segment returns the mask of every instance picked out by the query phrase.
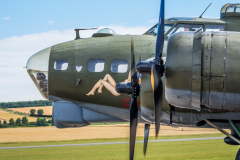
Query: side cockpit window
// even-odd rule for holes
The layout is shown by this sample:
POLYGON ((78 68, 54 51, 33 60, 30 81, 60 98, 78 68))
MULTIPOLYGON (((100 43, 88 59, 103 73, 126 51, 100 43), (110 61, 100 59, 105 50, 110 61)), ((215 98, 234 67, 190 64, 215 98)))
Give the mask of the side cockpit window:
POLYGON ((123 73, 127 72, 128 68, 128 62, 125 60, 113 60, 111 64, 111 71, 114 73, 123 73))
POLYGON ((206 25, 206 31, 225 31, 225 26, 223 25, 206 25))
POLYGON ((236 12, 240 12, 240 5, 237 5, 235 11, 236 12))
MULTIPOLYGON (((157 34, 158 30, 158 24, 157 24, 149 30, 148 29, 147 33, 152 34, 157 34)), ((164 33, 168 32, 174 24, 165 24, 164 27, 164 33)))
POLYGON ((226 12, 234 12, 235 10, 235 6, 237 5, 231 5, 227 8, 226 12))
POLYGON ((90 59, 88 62, 88 71, 93 72, 102 72, 104 69, 104 65, 105 63, 103 59, 90 59))
POLYGON ((191 31, 195 31, 201 27, 203 28, 203 25, 200 25, 196 24, 198 25, 192 24, 179 24, 167 35, 169 36, 176 33, 181 32, 191 31))
POLYGON ((66 70, 68 67, 68 61, 66 60, 56 60, 54 64, 54 69, 57 70, 66 70))

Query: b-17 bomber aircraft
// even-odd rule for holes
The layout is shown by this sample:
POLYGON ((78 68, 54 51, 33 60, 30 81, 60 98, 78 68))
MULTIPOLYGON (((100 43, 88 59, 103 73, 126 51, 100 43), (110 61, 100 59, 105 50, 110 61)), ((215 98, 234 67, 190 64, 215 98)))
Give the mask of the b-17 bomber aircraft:
MULTIPOLYGON (((240 4, 227 4, 222 7, 220 19, 190 18, 171 18, 164 20, 164 0, 161 0, 159 22, 142 35, 117 35, 113 30, 106 28, 100 30, 89 38, 80 38, 79 31, 84 29, 76 29, 76 39, 71 41, 55 45, 38 52, 29 58, 27 65, 27 72, 44 98, 53 102, 53 111, 52 116, 55 126, 59 128, 76 127, 82 127, 94 123, 125 122, 130 120, 130 150, 129 159, 133 159, 137 126, 138 122, 145 124, 144 147, 144 154, 146 154, 150 124, 155 124, 156 138, 160 129, 160 123, 173 126, 201 127, 205 128, 214 127, 227 136, 223 141, 230 145, 240 145, 240 52, 240 4), (230 134, 222 129, 231 129, 230 134)), ((237 152, 236 160, 240 160, 240 151, 237 152)))

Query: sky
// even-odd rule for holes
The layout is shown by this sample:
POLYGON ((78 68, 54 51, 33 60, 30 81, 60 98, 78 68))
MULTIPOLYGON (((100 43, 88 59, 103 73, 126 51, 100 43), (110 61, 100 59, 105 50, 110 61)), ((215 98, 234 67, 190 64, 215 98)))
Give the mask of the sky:
MULTIPOLYGON (((159 13, 160 1, 158 0, 97 0, 70 0, 66 1, 60 0, 55 1, 43 0, 23 0, 19 1, 13 0, 0 0, 0 84, 0 102, 28 101, 29 100, 42 100, 43 98, 28 75, 25 68, 27 61, 33 54, 47 47, 74 39, 75 35, 74 28, 98 27, 99 29, 104 28, 111 28, 118 34, 127 34, 140 35, 157 23, 159 13)), ((205 18, 215 18, 219 19, 220 15, 220 10, 222 6, 228 3, 238 3, 238 1, 216 0, 204 0, 198 1, 194 0, 166 0, 165 5, 165 18, 176 17, 199 17, 200 15, 211 2, 213 3, 203 16, 205 18)), ((81 31, 81 37, 89 37, 98 30, 93 31, 81 31)))

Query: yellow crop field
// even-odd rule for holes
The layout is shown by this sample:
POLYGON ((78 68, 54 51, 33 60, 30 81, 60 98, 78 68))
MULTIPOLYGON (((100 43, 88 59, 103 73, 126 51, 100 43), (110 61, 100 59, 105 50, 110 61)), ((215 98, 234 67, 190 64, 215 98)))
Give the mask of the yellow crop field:
MULTIPOLYGON (((13 118, 15 121, 18 117, 19 118, 23 119, 21 118, 25 116, 24 115, 20 115, 12 113, 10 113, 6 111, 0 110, 0 120, 3 122, 5 119, 8 123, 9 121, 9 119, 13 118)), ((36 119, 38 118, 32 117, 27 117, 29 122, 36 122, 36 119)))
POLYGON ((32 109, 35 109, 36 110, 36 114, 37 114, 37 110, 39 109, 43 109, 44 113, 43 115, 52 115, 52 106, 39 106, 37 107, 29 107, 15 108, 8 108, 9 110, 21 112, 26 113, 30 113, 31 108, 32 109))
MULTIPOLYGON (((59 129, 53 126, 49 127, 34 127, 22 128, 24 127, 18 128, 6 128, 0 129, 0 142, 12 142, 35 141, 50 141, 69 140, 82 139, 117 138, 129 138, 129 124, 121 124, 119 125, 98 125, 100 126, 90 125, 85 127, 77 128, 73 128, 59 129)), ((159 137, 160 136, 187 135, 215 134, 219 134, 219 131, 211 128, 208 129, 204 128, 195 128, 183 127, 183 132, 181 127, 177 128, 173 128, 169 126, 161 126, 159 137)), ((139 123, 137 130, 137 136, 144 136, 144 125, 139 123)), ((151 124, 151 127, 149 135, 154 137, 155 133, 155 126, 151 124)))

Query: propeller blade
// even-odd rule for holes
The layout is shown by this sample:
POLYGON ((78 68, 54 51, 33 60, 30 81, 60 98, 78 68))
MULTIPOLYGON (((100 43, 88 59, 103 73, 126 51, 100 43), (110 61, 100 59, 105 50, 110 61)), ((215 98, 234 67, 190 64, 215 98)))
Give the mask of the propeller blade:
POLYGON ((156 62, 160 61, 158 60, 161 59, 164 43, 164 21, 165 7, 164 0, 161 0, 160 7, 160 11, 159 18, 158 27, 157 38, 156 42, 155 57, 156 62))
POLYGON ((150 126, 150 124, 145 124, 144 135, 144 146, 143 151, 145 157, 146 155, 147 147, 149 134, 150 126))
POLYGON ((152 67, 151 77, 151 81, 153 89, 154 95, 155 114, 155 134, 157 140, 157 138, 159 133, 160 127, 161 108, 162 102, 163 86, 161 78, 161 67, 158 65, 153 64, 152 67))
POLYGON ((138 111, 137 102, 137 98, 132 95, 130 107, 130 155, 129 159, 132 160, 133 160, 134 156, 135 142, 136 138, 136 134, 138 122, 138 111))
POLYGON ((136 138, 136 134, 138 122, 138 110, 137 101, 137 97, 139 94, 138 76, 135 67, 135 61, 134 52, 133 39, 131 36, 131 80, 132 92, 131 96, 130 113, 130 149, 130 154, 129 156, 130 160, 133 160, 134 156, 135 142, 136 138))
POLYGON ((137 76, 137 72, 135 68, 135 64, 134 49, 133 39, 131 36, 131 79, 132 85, 131 83, 132 87, 135 87, 137 85, 138 81, 137 76))

